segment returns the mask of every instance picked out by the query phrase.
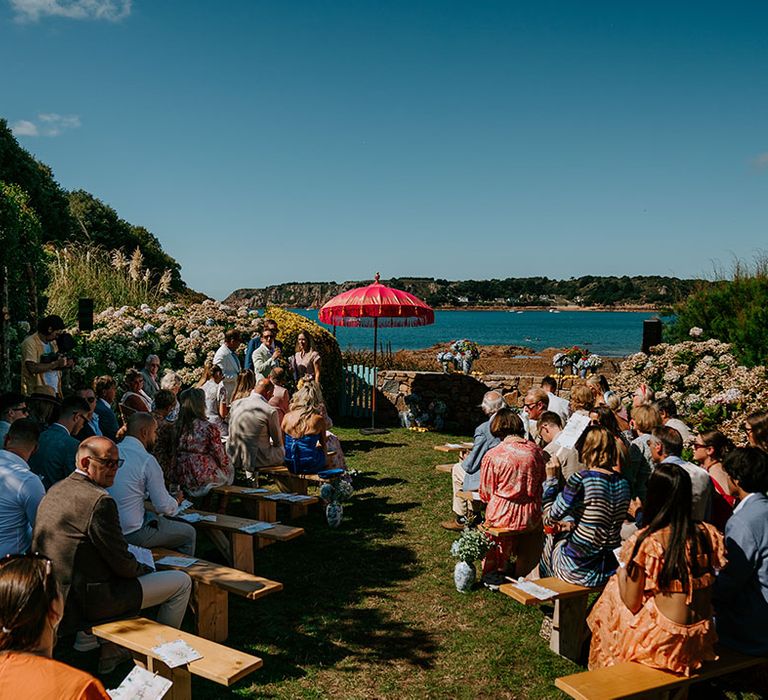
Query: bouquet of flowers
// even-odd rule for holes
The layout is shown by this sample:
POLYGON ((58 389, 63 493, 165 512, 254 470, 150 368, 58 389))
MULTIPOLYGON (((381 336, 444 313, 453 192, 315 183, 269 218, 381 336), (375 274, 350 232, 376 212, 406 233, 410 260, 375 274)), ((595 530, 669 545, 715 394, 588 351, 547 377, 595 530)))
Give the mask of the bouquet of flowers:
POLYGON ((565 368, 571 366, 571 360, 567 354, 561 352, 554 355, 552 363, 554 367, 562 372, 565 368))
POLYGON ((454 370, 458 368, 458 364, 459 360, 454 354, 449 351, 440 351, 436 357, 437 361, 441 364, 443 371, 447 373, 452 365, 454 370))
POLYGON ((598 355, 594 354, 590 354, 587 358, 582 360, 583 367, 590 370, 595 371, 603 365, 603 359, 598 355))
POLYGON ((466 339, 463 339, 452 342, 451 349, 461 360, 469 358, 474 361, 480 357, 480 353, 478 345, 473 341, 466 339))
POLYGON ((475 561, 483 559, 490 549, 495 546, 494 541, 484 532, 477 529, 465 528, 459 538, 452 543, 451 550, 451 555, 460 561, 471 564, 475 561))

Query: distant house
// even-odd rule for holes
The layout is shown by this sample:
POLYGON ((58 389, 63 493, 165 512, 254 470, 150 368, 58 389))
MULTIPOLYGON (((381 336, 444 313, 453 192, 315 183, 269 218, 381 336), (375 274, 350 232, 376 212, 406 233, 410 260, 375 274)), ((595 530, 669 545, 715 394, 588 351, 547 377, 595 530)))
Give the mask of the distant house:
POLYGON ((467 303, 469 302, 469 298, 465 296, 459 296, 456 300, 460 303, 467 303))

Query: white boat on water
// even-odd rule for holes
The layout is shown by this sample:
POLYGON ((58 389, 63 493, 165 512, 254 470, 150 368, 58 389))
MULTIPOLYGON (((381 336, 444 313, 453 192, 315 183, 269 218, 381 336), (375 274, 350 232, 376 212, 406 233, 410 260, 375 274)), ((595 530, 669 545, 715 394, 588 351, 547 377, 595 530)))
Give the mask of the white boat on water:
POLYGON ((549 313, 554 313, 559 314, 560 312, 559 310, 553 309, 549 309, 549 313))

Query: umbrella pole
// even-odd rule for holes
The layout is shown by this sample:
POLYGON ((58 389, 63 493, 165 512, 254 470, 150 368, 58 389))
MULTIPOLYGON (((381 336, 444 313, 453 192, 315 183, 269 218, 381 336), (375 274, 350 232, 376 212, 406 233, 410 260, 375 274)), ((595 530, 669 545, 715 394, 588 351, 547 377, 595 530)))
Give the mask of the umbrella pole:
POLYGON ((374 331, 373 354, 373 374, 372 397, 372 421, 371 425, 372 429, 375 428, 376 395, 377 375, 377 342, 378 318, 374 317, 374 331))

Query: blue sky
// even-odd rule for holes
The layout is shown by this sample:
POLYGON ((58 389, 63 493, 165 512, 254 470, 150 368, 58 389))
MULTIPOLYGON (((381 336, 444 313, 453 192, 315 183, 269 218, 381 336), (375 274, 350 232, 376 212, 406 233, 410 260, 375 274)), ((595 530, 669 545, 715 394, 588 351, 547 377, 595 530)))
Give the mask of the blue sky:
POLYGON ((641 2, 386 1, 0 0, 0 115, 14 125, 21 144, 50 166, 65 189, 84 188, 114 207, 123 218, 151 229, 180 264, 190 285, 219 298, 239 287, 299 280, 337 280, 416 275, 454 279, 538 275, 566 277, 588 274, 711 274, 713 260, 728 265, 733 255, 750 259, 768 238, 768 2, 641 2))

